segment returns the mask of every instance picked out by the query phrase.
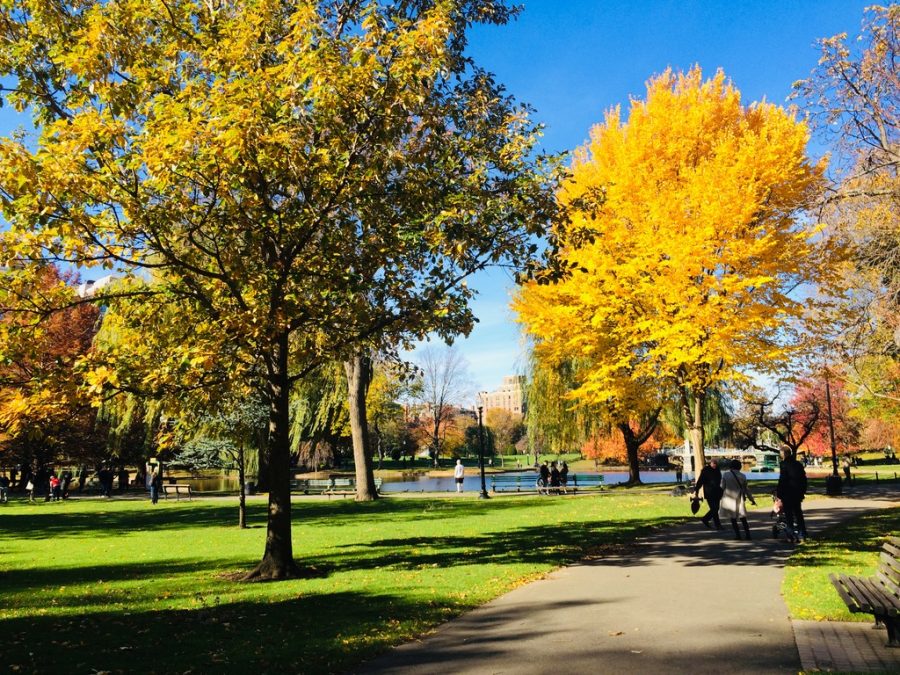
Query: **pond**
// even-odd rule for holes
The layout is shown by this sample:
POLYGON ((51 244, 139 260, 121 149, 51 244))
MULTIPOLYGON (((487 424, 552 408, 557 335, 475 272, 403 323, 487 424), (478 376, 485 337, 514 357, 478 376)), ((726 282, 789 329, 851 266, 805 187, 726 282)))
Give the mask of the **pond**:
MULTIPOLYGON (((416 478, 385 480, 382 486, 381 493, 416 492, 455 492, 455 480, 451 477, 431 477, 423 475, 416 478)), ((178 477, 177 482, 191 485, 193 490, 199 492, 223 492, 237 493, 240 484, 236 477, 210 477, 198 478, 178 477)), ((642 482, 647 484, 662 483, 675 483, 675 474, 671 471, 641 471, 640 476, 642 482)), ((627 481, 629 475, 623 471, 600 472, 606 485, 613 485, 627 481)), ((465 476, 463 486, 465 491, 480 491, 480 478, 477 474, 465 476)), ((777 479, 778 472, 757 473, 745 472, 748 480, 768 480, 777 479)), ((536 479, 537 475, 535 471, 520 471, 503 474, 509 476, 524 476, 536 479)), ((571 483, 573 475, 598 475, 597 472, 576 472, 569 475, 571 483)), ((486 488, 490 490, 490 474, 486 474, 486 488)), ((688 480, 689 476, 685 475, 683 479, 688 480)))
MULTIPOLYGON (((385 481, 382 486, 381 493, 400 492, 448 492, 456 490, 454 477, 435 477, 421 476, 416 478, 385 481)), ((675 473, 671 471, 641 471, 640 475, 641 481, 648 484, 659 483, 675 483, 675 473)), ((609 472, 600 472, 606 485, 613 485, 628 481, 628 473, 623 471, 611 471, 609 472)), ((480 476, 476 475, 465 475, 463 485, 464 491, 481 491, 480 476)), ((778 473, 754 473, 746 472, 747 480, 768 480, 777 479, 778 473)), ((533 471, 524 471, 520 472, 508 472, 503 475, 509 476, 528 476, 537 479, 537 473, 533 471)), ((572 472, 569 479, 571 484, 573 475, 598 475, 598 472, 572 472)), ((486 487, 490 492, 490 474, 486 474, 485 479, 486 487)))

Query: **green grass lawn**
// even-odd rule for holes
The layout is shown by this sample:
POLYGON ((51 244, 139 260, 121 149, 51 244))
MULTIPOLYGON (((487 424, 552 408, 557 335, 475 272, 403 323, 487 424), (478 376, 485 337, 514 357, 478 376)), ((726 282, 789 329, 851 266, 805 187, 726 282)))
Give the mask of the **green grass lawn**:
POLYGON ((236 507, 231 500, 201 500, 150 506, 148 502, 87 500, 29 505, 15 502, 0 510, 0 639, 4 663, 15 672, 185 672, 189 670, 234 672, 330 672, 343 670, 394 644, 419 636, 443 621, 604 545, 629 541, 648 528, 684 521, 685 501, 662 495, 625 494, 567 498, 495 498, 487 502, 472 500, 385 499, 374 503, 303 500, 294 504, 294 543, 296 559, 321 571, 317 578, 275 583, 235 582, 235 575, 252 567, 262 554, 265 504, 257 500, 250 505, 251 530, 236 529, 236 507))
POLYGON ((796 619, 813 620, 856 621, 873 621, 871 615, 850 613, 828 579, 829 573, 841 573, 865 576, 873 575, 877 567, 879 552, 886 536, 900 534, 900 507, 867 514, 829 529, 813 540, 809 540, 799 547, 789 560, 782 588, 791 616, 796 619))

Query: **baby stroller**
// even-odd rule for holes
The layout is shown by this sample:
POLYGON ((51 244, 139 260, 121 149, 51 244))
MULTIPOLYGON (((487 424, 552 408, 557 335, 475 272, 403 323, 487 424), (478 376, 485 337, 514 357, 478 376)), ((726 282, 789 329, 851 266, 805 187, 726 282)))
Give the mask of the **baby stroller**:
POLYGON ((777 495, 772 494, 773 506, 770 516, 774 521, 772 527, 772 537, 776 539, 783 536, 786 542, 793 543, 797 542, 797 536, 792 527, 788 524, 782 501, 777 495))

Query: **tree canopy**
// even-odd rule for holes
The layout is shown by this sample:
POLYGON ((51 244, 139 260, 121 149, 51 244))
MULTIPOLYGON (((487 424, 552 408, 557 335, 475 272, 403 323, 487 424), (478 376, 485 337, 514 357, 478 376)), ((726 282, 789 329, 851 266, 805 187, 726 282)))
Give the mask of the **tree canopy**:
MULTIPOLYGON (((234 361, 260 370, 270 410, 270 509, 266 551, 256 575, 276 578, 297 574, 290 541, 288 410, 291 385, 324 362, 375 346, 391 352, 399 342, 435 331, 448 337, 473 325, 465 277, 489 264, 527 260, 535 246, 529 238, 552 213, 552 172, 532 151, 539 131, 524 108, 464 55, 467 28, 475 23, 504 23, 513 13, 502 0, 325 2, 158 0, 93 1, 15 0, 0 8, 0 71, 6 78, 5 99, 19 110, 32 110, 39 130, 34 138, 14 137, 0 141, 0 207, 10 226, 0 241, 3 257, 22 264, 51 260, 113 268, 125 277, 140 278, 151 270, 154 282, 127 291, 135 298, 171 302, 192 319, 195 331, 155 374, 158 380, 179 386, 183 363, 203 363, 218 344, 228 344, 234 361)), ((110 370, 94 373, 94 386, 115 385, 116 374, 110 370)))
POLYGON ((768 103, 743 104, 738 90, 719 72, 707 81, 696 67, 688 73, 666 72, 648 82, 646 100, 633 100, 626 120, 618 107, 608 112, 605 121, 592 130, 590 141, 576 152, 570 176, 558 196, 571 218, 559 241, 559 267, 568 271, 560 282, 543 284, 541 277, 525 285, 515 306, 528 331, 534 336, 538 353, 552 359, 577 358, 589 364, 581 369, 571 398, 637 412, 667 391, 678 392, 699 465, 703 463, 702 411, 705 393, 716 384, 745 379, 750 368, 761 374, 782 368, 802 342, 804 328, 798 322, 815 302, 811 289, 828 285, 837 271, 828 262, 834 253, 819 229, 803 212, 815 204, 823 181, 823 168, 807 159, 808 128, 789 111, 768 103))

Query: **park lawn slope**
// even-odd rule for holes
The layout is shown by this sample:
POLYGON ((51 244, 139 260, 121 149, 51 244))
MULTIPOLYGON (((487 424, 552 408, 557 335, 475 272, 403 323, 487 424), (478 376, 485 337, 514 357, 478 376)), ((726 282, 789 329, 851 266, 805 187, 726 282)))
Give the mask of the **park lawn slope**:
POLYGON ((0 637, 6 663, 18 672, 185 672, 192 669, 228 672, 341 672, 395 644, 417 637, 444 621, 607 544, 627 542, 648 529, 684 520, 685 501, 666 496, 621 494, 571 498, 419 499, 385 499, 372 503, 304 500, 294 505, 294 542, 297 561, 316 570, 314 578, 274 583, 241 583, 234 578, 257 563, 264 544, 265 503, 251 503, 249 522, 256 527, 242 531, 235 527, 236 509, 230 499, 158 504, 134 501, 72 500, 64 503, 12 504, 0 516, 0 637))
POLYGON ((872 622, 871 615, 850 613, 827 577, 832 573, 841 573, 862 576, 873 576, 877 568, 879 553, 887 535, 896 536, 900 530, 900 508, 892 508, 866 514, 828 529, 814 539, 808 540, 798 547, 788 561, 782 589, 790 614, 793 619, 872 622))

